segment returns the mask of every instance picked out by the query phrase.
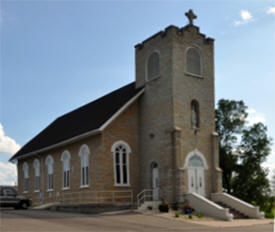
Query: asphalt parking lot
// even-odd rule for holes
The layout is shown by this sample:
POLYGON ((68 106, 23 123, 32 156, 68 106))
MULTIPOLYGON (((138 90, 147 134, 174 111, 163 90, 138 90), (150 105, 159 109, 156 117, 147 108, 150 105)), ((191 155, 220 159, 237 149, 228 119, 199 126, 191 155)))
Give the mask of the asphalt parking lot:
POLYGON ((136 232, 147 231, 154 232, 158 231, 163 232, 165 231, 170 232, 178 231, 215 232, 219 231, 226 232, 273 232, 273 224, 257 225, 242 227, 224 228, 220 228, 194 224, 175 220, 173 220, 155 215, 150 215, 135 213, 125 213, 109 215, 94 215, 80 214, 56 212, 41 210, 24 210, 2 209, 1 210, 0 232, 17 231, 24 231, 29 232, 33 231, 46 232, 60 232, 64 231, 68 232, 72 231, 76 232, 93 231, 102 231, 107 232, 111 231, 130 232, 136 232))

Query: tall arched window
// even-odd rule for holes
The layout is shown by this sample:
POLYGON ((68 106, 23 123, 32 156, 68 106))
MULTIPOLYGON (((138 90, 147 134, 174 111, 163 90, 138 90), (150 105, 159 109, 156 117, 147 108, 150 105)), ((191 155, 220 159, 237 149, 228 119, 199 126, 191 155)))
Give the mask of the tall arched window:
POLYGON ((128 144, 122 141, 117 141, 119 142, 114 143, 111 150, 113 152, 114 168, 115 185, 118 186, 126 186, 130 185, 129 174, 129 155, 131 152, 131 150, 128 144))
POLYGON ((51 155, 48 155, 45 161, 47 168, 47 175, 48 187, 48 191, 52 191, 53 189, 53 175, 54 171, 53 167, 54 161, 51 155))
POLYGON ((156 77, 160 75, 160 65, 159 54, 157 52, 153 52, 149 57, 148 59, 147 68, 147 80, 151 80, 156 77))
POLYGON ((70 160, 71 156, 69 152, 67 151, 65 151, 62 153, 61 160, 63 163, 63 189, 69 189, 70 185, 70 160))
POLYGON ((28 188, 29 182, 28 184, 29 180, 29 167, 27 163, 25 162, 24 161, 23 168, 23 174, 24 178, 23 185, 23 192, 28 192, 28 188))
POLYGON ((40 187, 40 163, 38 159, 35 159, 33 164, 34 170, 34 191, 39 191, 40 187))
POLYGON ((191 124, 192 128, 196 129, 199 128, 199 123, 200 125, 199 120, 200 122, 199 109, 199 105, 198 101, 194 100, 192 100, 191 103, 191 124))
POLYGON ((202 72, 201 59, 199 51, 196 50, 198 49, 193 48, 189 48, 187 51, 186 58, 187 72, 193 74, 200 76, 202 75, 202 72))
POLYGON ((90 151, 87 145, 83 144, 80 149, 79 154, 81 161, 81 187, 85 187, 89 186, 89 159, 90 151))

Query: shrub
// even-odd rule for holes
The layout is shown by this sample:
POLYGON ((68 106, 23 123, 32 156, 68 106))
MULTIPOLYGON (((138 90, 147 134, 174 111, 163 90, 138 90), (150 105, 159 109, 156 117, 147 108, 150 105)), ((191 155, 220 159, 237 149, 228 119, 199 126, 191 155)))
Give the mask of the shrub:
POLYGON ((163 204, 162 202, 159 206, 159 211, 162 212, 169 212, 169 208, 168 203, 163 202, 163 204))
POLYGON ((180 215, 179 212, 175 212, 175 216, 177 219, 180 215))
POLYGON ((193 219, 193 215, 191 214, 189 214, 188 217, 189 219, 193 219))
POLYGON ((153 209, 152 206, 148 206, 147 208, 148 210, 152 210, 153 209))
POLYGON ((203 218, 205 216, 201 213, 197 213, 196 216, 199 218, 203 218))

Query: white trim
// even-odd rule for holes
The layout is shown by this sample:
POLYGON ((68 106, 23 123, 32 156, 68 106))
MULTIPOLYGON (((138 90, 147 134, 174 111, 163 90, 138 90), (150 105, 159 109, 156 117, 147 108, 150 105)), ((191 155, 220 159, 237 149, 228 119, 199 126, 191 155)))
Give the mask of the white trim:
POLYGON ((70 187, 62 187, 62 190, 66 191, 64 190, 70 190, 70 187))
POLYGON ((28 191, 23 191, 23 193, 28 193, 28 191))
POLYGON ((188 168, 188 163, 190 158, 194 155, 195 155, 199 156, 202 160, 204 165, 204 169, 208 169, 208 166, 205 158, 203 154, 196 148, 197 149, 193 149, 195 150, 189 152, 185 159, 184 167, 183 167, 184 169, 188 168))
POLYGON ((140 95, 144 93, 145 90, 143 89, 139 92, 125 104, 109 119, 98 129, 101 131, 102 131, 109 125, 123 112, 137 99, 140 95))
POLYGON ((184 70, 186 71, 183 72, 189 75, 201 78, 203 78, 203 58, 200 46, 199 46, 195 44, 191 45, 193 46, 188 46, 185 50, 185 54, 184 54, 185 56, 184 60, 185 60, 184 70), (200 75, 188 72, 187 69, 187 53, 190 48, 191 50, 191 48, 195 49, 199 54, 200 58, 200 75))
POLYGON ((127 151, 127 153, 131 154, 130 153, 132 152, 130 147, 125 141, 121 140, 120 140, 118 141, 117 141, 112 145, 111 150, 113 152, 115 152, 116 147, 120 145, 126 146, 125 147, 127 151))
POLYGON ((53 189, 47 189, 47 192, 53 192, 53 189))
POLYGON ((28 153, 25 154, 19 157, 17 157, 14 159, 10 159, 11 162, 14 162, 16 160, 22 159, 27 157, 30 156, 37 154, 53 149, 53 148, 68 144, 82 139, 90 136, 102 133, 103 130, 112 122, 123 112, 146 90, 143 89, 138 93, 126 103, 110 118, 98 129, 92 130, 77 136, 71 138, 67 140, 57 143, 41 149, 28 153))
POLYGON ((64 161, 64 157, 67 153, 68 155, 68 159, 70 160, 71 159, 71 155, 69 151, 67 150, 66 150, 62 152, 61 157, 61 161, 64 161))
POLYGON ((80 189, 85 188, 89 188, 91 186, 87 185, 82 185, 78 188, 82 188, 80 189))
POLYGON ((82 144, 79 150, 78 154, 80 158, 80 188, 88 187, 90 183, 90 150, 87 144, 82 144), (85 180, 86 175, 84 170, 84 178, 82 175, 82 169, 83 167, 85 171, 86 169, 84 168, 88 167, 88 179, 86 180, 88 183, 88 185, 82 185, 83 181, 83 177, 85 180), (89 166, 82 166, 82 160, 84 155, 86 156, 87 154, 88 158, 88 162, 87 165, 89 166), (84 154, 85 155, 81 154, 81 152, 83 149, 88 152, 84 154))
POLYGON ((9 160, 12 162, 17 159, 17 160, 25 158, 29 156, 31 156, 37 154, 53 149, 53 148, 68 144, 72 142, 74 142, 82 139, 92 135, 100 134, 102 131, 100 129, 97 129, 90 131, 80 135, 76 136, 64 141, 57 143, 41 149, 28 153, 25 154, 19 157, 9 160))
POLYGON ((155 49, 148 54, 150 55, 147 55, 145 63, 145 83, 149 82, 160 77, 162 75, 160 75, 161 59, 161 54, 159 50, 157 49, 155 49), (159 74, 155 76, 153 76, 149 81, 148 76, 148 65, 149 59, 153 53, 157 53, 159 56, 159 74))
POLYGON ((129 145, 125 142, 121 140, 114 143, 111 148, 111 152, 113 153, 113 160, 114 178, 114 186, 119 187, 127 187, 131 186, 130 183, 130 171, 129 156, 131 153, 131 149, 129 145), (127 178, 127 183, 123 183, 123 168, 122 157, 121 153, 119 153, 120 157, 120 161, 119 165, 120 169, 120 177, 121 183, 117 183, 116 163, 116 152, 115 150, 117 146, 118 146, 121 145, 125 147, 126 149, 126 160, 127 178))
POLYGON ((40 192, 40 190, 34 190, 34 193, 36 193, 40 192))

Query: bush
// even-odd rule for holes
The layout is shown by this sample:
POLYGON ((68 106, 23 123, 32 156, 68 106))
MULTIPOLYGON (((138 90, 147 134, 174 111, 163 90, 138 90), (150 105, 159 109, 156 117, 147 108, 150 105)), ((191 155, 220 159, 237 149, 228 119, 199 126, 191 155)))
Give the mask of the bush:
POLYGON ((148 206, 147 208, 148 210, 152 210, 153 209, 152 206, 148 206))
POLYGON ((205 216, 201 213, 197 213, 196 216, 199 218, 203 218, 205 216))
POLYGON ((189 214, 188 217, 189 219, 193 219, 193 215, 191 214, 189 214))
POLYGON ((169 212, 169 207, 168 203, 163 202, 163 204, 162 202, 159 206, 159 211, 162 212, 169 212))
POLYGON ((265 212, 265 218, 269 218, 274 219, 274 215, 275 217, 274 212, 265 212))
POLYGON ((175 212, 175 216, 177 219, 180 215, 179 212, 175 212))

